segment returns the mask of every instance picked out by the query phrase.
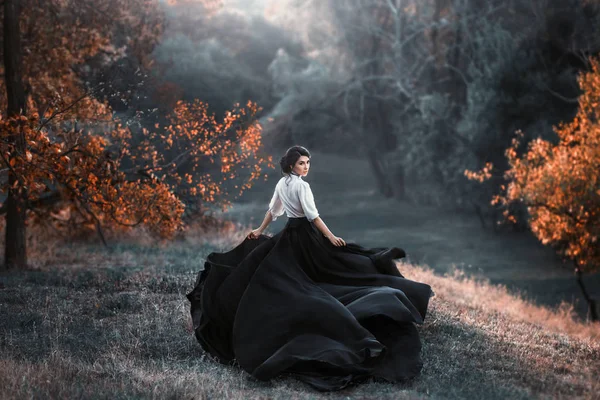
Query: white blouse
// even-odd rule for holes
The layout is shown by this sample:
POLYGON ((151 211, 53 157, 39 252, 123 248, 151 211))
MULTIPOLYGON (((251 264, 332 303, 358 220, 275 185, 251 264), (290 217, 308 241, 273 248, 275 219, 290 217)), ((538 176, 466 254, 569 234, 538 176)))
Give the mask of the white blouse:
POLYGON ((272 198, 269 204, 269 211, 272 216, 272 220, 274 221, 285 212, 289 218, 303 217, 306 216, 309 221, 312 221, 320 215, 315 205, 314 198, 309 183, 304 181, 299 175, 290 174, 281 178, 277 184, 272 198))

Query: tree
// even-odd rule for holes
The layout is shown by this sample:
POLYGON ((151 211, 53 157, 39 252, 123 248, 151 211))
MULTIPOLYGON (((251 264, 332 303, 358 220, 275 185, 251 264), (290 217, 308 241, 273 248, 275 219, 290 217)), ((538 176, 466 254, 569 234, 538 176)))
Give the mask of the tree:
MULTIPOLYGON (((395 125, 397 119, 413 106, 414 84, 431 63, 420 53, 410 51, 414 46, 410 29, 415 28, 416 36, 422 36, 423 27, 417 22, 412 26, 403 9, 408 6, 401 1, 378 1, 354 0, 343 2, 330 1, 320 2, 310 1, 293 2, 294 10, 292 18, 304 18, 310 20, 310 29, 306 32, 298 32, 305 42, 305 52, 314 54, 308 62, 289 56, 284 52, 280 52, 270 68, 276 82, 278 74, 286 77, 277 83, 288 89, 273 113, 278 128, 299 132, 304 142, 314 142, 335 151, 341 151, 364 157, 368 160, 381 193, 387 196, 393 196, 396 182, 391 181, 386 156, 397 148, 399 136, 395 125), (325 136, 322 132, 328 132, 326 138, 314 139, 315 134, 325 136), (306 17, 307 3, 311 5, 312 12, 306 17), (303 61, 306 66, 297 67, 292 64, 303 64, 295 61, 303 61), (335 143, 336 148, 331 148, 330 143, 335 143)), ((299 28, 305 24, 293 24, 299 28)))
MULTIPOLYGON (((587 292, 582 279, 583 272, 592 272, 600 268, 600 168, 600 58, 590 60, 591 70, 580 75, 578 81, 583 94, 579 98, 577 115, 571 122, 559 124, 555 129, 559 139, 557 144, 538 138, 532 141, 524 153, 519 155, 519 146, 524 133, 520 132, 505 152, 510 168, 503 174, 508 184, 502 186, 503 192, 492 199, 492 204, 499 204, 505 209, 504 214, 509 221, 516 221, 507 206, 519 202, 525 205, 529 214, 529 224, 533 233, 543 244, 552 246, 562 256, 572 260, 578 283, 589 306, 590 320, 599 321, 599 311, 595 300, 587 292)), ((494 165, 490 163, 479 172, 464 171, 468 177, 481 181, 491 178, 494 165)))
POLYGON ((2 159, 0 170, 8 177, 0 183, 0 192, 8 196, 0 211, 6 214, 5 268, 26 266, 25 223, 50 223, 59 229, 96 230, 104 241, 103 229, 126 229, 143 224, 162 237, 171 237, 182 225, 182 216, 186 205, 211 203, 225 207, 228 203, 227 194, 222 188, 224 180, 239 179, 240 168, 251 168, 250 175, 237 186, 241 191, 250 186, 265 165, 272 165, 271 160, 261 154, 261 127, 255 120, 260 108, 250 101, 244 106, 235 105, 221 120, 210 114, 206 104, 198 101, 180 102, 165 116, 168 122, 137 132, 114 116, 105 94, 111 90, 102 84, 92 86, 82 78, 92 58, 108 64, 133 53, 140 62, 140 68, 150 67, 153 62, 148 56, 161 36, 162 10, 157 0, 108 0, 104 2, 52 0, 48 1, 26 0, 19 5, 28 12, 20 14, 15 1, 4 2, 4 49, 6 90, 0 90, 0 105, 8 112, 0 119, 0 152, 2 159), (218 173, 208 174, 208 165, 213 165, 218 173), (19 49, 22 44, 23 60, 19 68, 19 49))
MULTIPOLYGON (((352 0, 345 2, 320 2, 312 7, 326 8, 326 12, 319 9, 319 15, 330 20, 328 25, 320 19, 318 25, 335 40, 326 41, 311 27, 310 34, 317 38, 312 45, 320 51, 313 51, 319 61, 331 71, 330 81, 320 84, 321 89, 313 90, 312 101, 296 102, 294 109, 303 126, 324 113, 333 116, 329 132, 344 131, 345 135, 338 142, 351 142, 354 154, 367 158, 382 194, 387 196, 396 195, 402 198, 406 174, 412 183, 434 181, 447 188, 456 188, 450 168, 456 159, 465 160, 464 152, 472 152, 470 141, 454 130, 460 103, 464 98, 465 67, 463 53, 475 47, 476 38, 465 44, 462 38, 465 24, 485 24, 494 17, 496 4, 479 5, 477 13, 469 8, 470 1, 352 0)), ((326 142, 337 142, 329 134, 326 142)))
MULTIPOLYGON (((4 49, 4 62, 7 109, 6 113, 11 125, 6 127, 11 134, 6 135, 7 144, 22 155, 26 153, 25 133, 19 125, 22 115, 26 114, 25 93, 21 71, 21 50, 19 22, 19 2, 15 0, 6 0, 4 4, 4 49)), ((8 168, 8 181, 6 205, 7 216, 6 221, 6 236, 5 265, 26 265, 26 250, 25 227, 26 201, 27 196, 26 187, 19 185, 18 175, 13 169, 16 160, 13 156, 6 160, 2 155, 8 168)))
MULTIPOLYGON (((400 182, 393 182, 387 172, 389 167, 384 155, 395 150, 398 143, 397 133, 394 126, 394 118, 398 118, 412 106, 413 89, 412 85, 429 65, 429 61, 409 51, 411 40, 407 40, 408 20, 402 9, 403 5, 397 2, 385 1, 370 2, 361 0, 356 0, 342 6, 338 1, 328 3, 335 11, 337 25, 342 40, 343 52, 351 62, 348 73, 350 78, 340 91, 345 117, 357 128, 351 130, 354 141, 361 147, 368 160, 377 182, 381 193, 388 197, 394 196, 394 185, 400 182)), ((400 193, 404 192, 404 188, 400 188, 400 193)))
POLYGON ((391 186, 401 195, 402 180, 406 185, 405 195, 409 200, 438 205, 448 209, 476 207, 484 224, 484 213, 496 220, 497 210, 488 206, 490 196, 498 189, 498 181, 481 186, 464 178, 464 168, 480 168, 490 161, 499 169, 507 168, 502 151, 510 145, 511 133, 520 128, 528 133, 527 141, 538 135, 550 138, 553 124, 570 119, 576 112, 577 74, 583 67, 581 60, 600 49, 599 35, 595 33, 599 18, 598 2, 575 0, 552 1, 542 0, 350 0, 346 1, 282 0, 276 4, 287 11, 287 19, 280 24, 298 32, 305 47, 304 57, 291 57, 291 64, 282 57, 274 59, 276 66, 299 64, 296 60, 304 61, 304 67, 284 68, 281 81, 288 90, 273 112, 276 131, 288 130, 294 140, 317 144, 322 148, 368 158, 382 192, 389 194, 391 186))

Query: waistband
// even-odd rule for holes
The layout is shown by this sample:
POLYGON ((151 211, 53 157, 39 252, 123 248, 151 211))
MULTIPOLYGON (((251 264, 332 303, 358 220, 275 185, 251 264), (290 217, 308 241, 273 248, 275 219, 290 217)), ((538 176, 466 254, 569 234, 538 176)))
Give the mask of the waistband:
POLYGON ((286 227, 295 227, 303 225, 309 225, 312 223, 305 216, 303 217, 288 217, 288 222, 286 223, 286 227))

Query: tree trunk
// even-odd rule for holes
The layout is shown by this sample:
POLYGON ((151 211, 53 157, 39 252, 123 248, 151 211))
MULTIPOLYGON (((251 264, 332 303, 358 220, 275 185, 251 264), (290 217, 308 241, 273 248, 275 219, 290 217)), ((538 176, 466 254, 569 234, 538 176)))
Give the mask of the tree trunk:
POLYGON ((397 165, 395 170, 393 182, 392 184, 394 193, 397 199, 403 200, 406 198, 405 181, 405 168, 401 165, 397 165))
MULTIPOLYGON (((368 131, 372 136, 364 140, 367 144, 368 161, 378 185, 378 189, 384 196, 389 198, 394 196, 394 192, 390 181, 391 177, 386 172, 387 166, 382 161, 380 155, 393 149, 395 145, 391 146, 388 142, 392 141, 395 137, 390 137, 392 134, 384 128, 384 122, 386 117, 382 112, 381 101, 370 95, 382 92, 377 80, 372 81, 364 84, 367 102, 366 109, 361 108, 361 121, 360 123, 363 134, 368 131), (369 116, 365 122, 365 114, 369 116)), ((392 16, 387 7, 379 7, 375 9, 375 21, 379 23, 384 31, 390 25, 392 16)), ((372 34, 368 51, 368 59, 375 60, 382 46, 382 36, 372 34)), ((364 74, 367 76, 374 76, 383 75, 382 71, 383 67, 381 61, 369 63, 364 74)))
POLYGON ((368 152, 368 160, 377 182, 379 190, 385 197, 393 197, 394 192, 389 182, 389 178, 386 174, 385 168, 383 166, 377 152, 371 148, 368 152))
POLYGON ((576 261, 574 261, 575 265, 575 271, 577 279, 577 282, 588 305, 588 316, 591 321, 595 322, 599 322, 599 315, 596 300, 590 296, 585 287, 582 280, 582 271, 578 266, 576 261))
MULTIPOLYGON (((462 41, 463 33, 460 25, 457 29, 456 34, 455 48, 452 62, 454 67, 458 70, 462 72, 461 51, 460 46, 462 45, 462 41)), ((465 104, 467 95, 467 90, 464 82, 459 78, 455 76, 454 83, 454 92, 456 95, 458 105, 459 104, 465 104)))
MULTIPOLYGON (((21 49, 19 23, 20 5, 18 0, 4 0, 4 55, 5 79, 7 102, 7 114, 8 118, 17 116, 26 113, 25 93, 21 73, 21 49)), ((19 178, 9 169, 8 181, 9 187, 6 202, 7 213, 6 218, 5 256, 4 264, 5 268, 20 267, 26 267, 26 233, 25 229, 26 209, 26 193, 23 188, 12 188, 19 178)), ((9 135, 9 143, 14 145, 15 151, 9 157, 14 157, 18 154, 24 154, 26 150, 24 132, 18 130, 9 135)))
MULTIPOLYGON (((436 63, 440 61, 442 57, 438 54, 439 50, 438 41, 438 27, 440 19, 442 8, 442 0, 435 0, 435 4, 433 18, 433 24, 431 29, 432 55, 436 63)), ((437 77, 437 67, 431 68, 431 79, 436 81, 437 77)))

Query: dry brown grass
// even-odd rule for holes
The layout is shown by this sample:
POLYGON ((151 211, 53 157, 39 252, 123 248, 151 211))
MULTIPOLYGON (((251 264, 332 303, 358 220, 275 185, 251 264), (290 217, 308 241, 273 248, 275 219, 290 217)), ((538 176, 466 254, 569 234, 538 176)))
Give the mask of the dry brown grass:
POLYGON ((10 272, 0 276, 5 288, 0 290, 0 399, 38 398, 113 398, 208 399, 221 398, 244 399, 343 399, 456 398, 595 398, 600 391, 600 328, 575 320, 569 307, 552 310, 537 306, 508 293, 505 288, 458 276, 436 276, 429 268, 398 264, 407 278, 430 283, 436 292, 424 325, 419 327, 422 336, 424 367, 422 375, 411 383, 389 384, 370 382, 335 393, 318 393, 292 379, 280 378, 266 383, 257 381, 239 369, 218 364, 204 354, 193 336, 186 294, 191 288, 204 259, 210 251, 226 249, 242 239, 249 227, 233 231, 225 229, 213 235, 200 232, 170 246, 129 242, 114 246, 110 252, 96 245, 61 245, 52 250, 53 259, 38 265, 35 270, 10 272))
MULTIPOLYGON (((600 323, 586 323, 580 320, 574 310, 572 305, 565 303, 554 309, 538 306, 517 295, 510 293, 505 286, 491 284, 486 280, 469 278, 461 270, 455 270, 453 274, 442 276, 437 275, 429 268, 425 266, 416 266, 401 263, 397 264, 401 271, 415 280, 429 283, 435 290, 438 300, 451 302, 466 309, 472 309, 485 314, 498 313, 515 321, 520 321, 537 325, 548 331, 565 334, 586 341, 600 342, 600 323)), ((466 318, 464 322, 469 323, 474 322, 466 318)))

